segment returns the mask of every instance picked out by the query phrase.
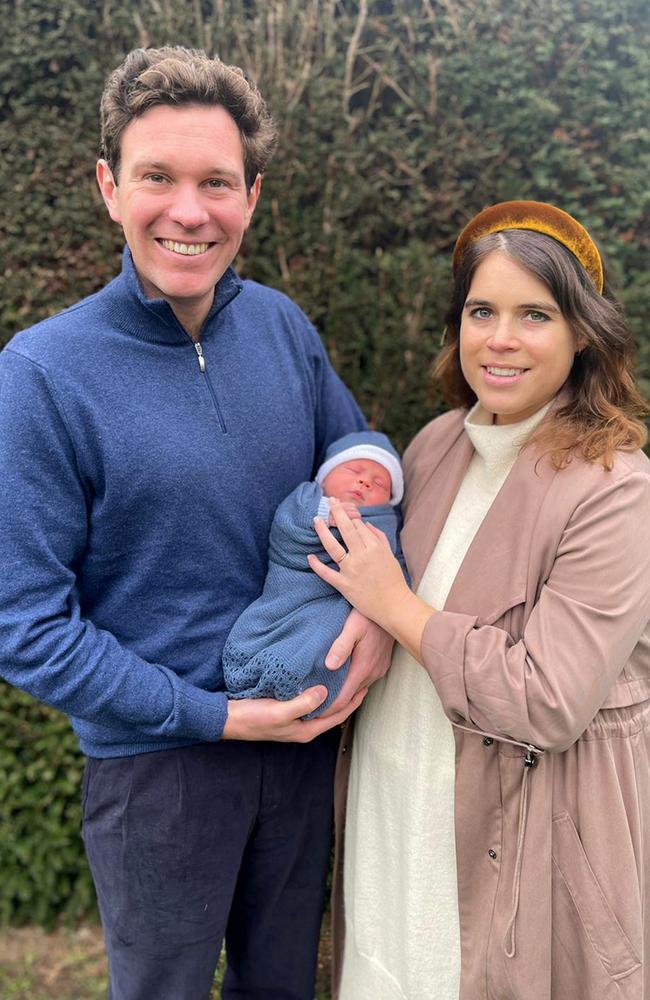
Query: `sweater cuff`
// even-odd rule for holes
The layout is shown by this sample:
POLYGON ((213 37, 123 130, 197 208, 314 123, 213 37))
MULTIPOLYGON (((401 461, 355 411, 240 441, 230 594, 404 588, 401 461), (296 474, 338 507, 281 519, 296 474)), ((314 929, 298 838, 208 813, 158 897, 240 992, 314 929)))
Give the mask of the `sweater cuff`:
POLYGON ((185 738, 191 738, 206 742, 216 742, 220 740, 227 716, 227 696, 222 692, 208 692, 190 685, 183 685, 176 689, 174 730, 185 738))
POLYGON ((320 500, 318 505, 316 514, 320 517, 327 522, 330 512, 331 507, 330 504, 330 497, 322 496, 320 500))

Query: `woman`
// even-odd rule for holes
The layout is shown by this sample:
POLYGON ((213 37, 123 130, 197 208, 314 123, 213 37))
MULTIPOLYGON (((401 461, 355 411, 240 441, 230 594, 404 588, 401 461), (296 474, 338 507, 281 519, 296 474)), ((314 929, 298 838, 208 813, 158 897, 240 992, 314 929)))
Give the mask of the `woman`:
POLYGON ((357 719, 348 798, 345 886, 346 937, 340 1000, 648 1000, 650 993, 650 654, 650 463, 639 450, 645 440, 644 405, 631 375, 631 342, 619 309, 604 286, 599 252, 583 226, 556 207, 533 202, 509 202, 484 210, 463 229, 454 253, 455 287, 437 373, 456 408, 421 430, 405 454, 405 526, 401 541, 417 593, 408 590, 398 566, 379 534, 337 512, 342 545, 321 521, 318 532, 339 571, 309 558, 313 569, 399 642, 389 675, 372 687, 357 719))

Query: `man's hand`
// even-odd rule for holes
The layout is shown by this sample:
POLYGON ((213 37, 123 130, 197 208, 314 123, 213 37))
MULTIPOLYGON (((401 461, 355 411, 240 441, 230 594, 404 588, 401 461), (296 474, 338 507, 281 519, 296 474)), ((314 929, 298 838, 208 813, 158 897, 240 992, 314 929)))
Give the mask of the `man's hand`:
POLYGON ((370 685, 386 673, 390 664, 394 640, 388 633, 353 609, 349 615, 342 631, 331 647, 325 660, 325 666, 332 670, 337 669, 351 656, 351 661, 348 675, 338 696, 321 719, 330 721, 333 713, 337 714, 352 704, 360 693, 364 695, 370 685))
POLYGON ((344 722, 347 718, 361 703, 367 692, 367 687, 356 685, 354 696, 343 703, 339 695, 336 705, 330 707, 327 716, 308 720, 302 718, 316 709, 327 698, 327 689, 322 685, 308 689, 292 700, 256 699, 230 700, 228 704, 228 714, 221 739, 256 741, 261 740, 307 743, 324 732, 344 722))

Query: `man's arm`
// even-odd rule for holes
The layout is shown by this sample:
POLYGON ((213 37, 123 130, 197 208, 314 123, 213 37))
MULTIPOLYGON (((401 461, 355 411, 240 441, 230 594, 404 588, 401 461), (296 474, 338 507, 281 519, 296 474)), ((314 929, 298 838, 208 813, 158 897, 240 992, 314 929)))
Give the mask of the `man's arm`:
POLYGON ((367 423, 357 403, 349 390, 335 371, 331 364, 319 335, 313 326, 301 311, 295 306, 301 321, 302 335, 301 339, 307 354, 314 405, 315 450, 313 474, 323 462, 326 450, 333 441, 351 432, 367 430, 367 423))
POLYGON ((217 740, 226 718, 226 696, 195 688, 162 664, 148 662, 124 646, 111 632, 97 627, 81 613, 77 575, 88 543, 89 515, 93 487, 78 464, 73 441, 66 424, 64 405, 43 368, 9 348, 0 355, 0 544, 3 568, 0 578, 0 673, 10 682, 60 710, 78 718, 150 737, 217 740))
POLYGON ((218 741, 228 717, 226 738, 265 739, 308 741, 345 718, 356 705, 350 705, 324 723, 304 723, 299 718, 323 700, 323 689, 307 691, 291 702, 259 701, 255 706, 228 703, 225 693, 206 691, 188 683, 166 666, 147 661, 122 644, 115 635, 84 617, 80 605, 77 576, 88 543, 89 517, 93 489, 80 467, 65 416, 65 408, 44 369, 9 348, 0 355, 0 533, 3 572, 0 576, 0 674, 17 687, 77 718, 148 737, 218 741))

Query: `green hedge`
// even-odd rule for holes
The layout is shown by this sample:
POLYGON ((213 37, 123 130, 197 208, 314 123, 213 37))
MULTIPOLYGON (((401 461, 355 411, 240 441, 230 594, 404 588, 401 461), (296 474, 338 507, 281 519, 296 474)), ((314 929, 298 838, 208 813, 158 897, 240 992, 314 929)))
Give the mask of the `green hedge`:
POLYGON ((83 857, 79 834, 81 817, 80 784, 82 765, 75 738, 65 716, 4 685, 2 689, 2 706, 0 710, 0 908, 0 922, 37 923, 51 927, 59 914, 70 920, 88 913, 94 907, 94 889, 83 857))
MULTIPOLYGON (((161 0, 5 0, 0 6, 0 192, 2 196, 3 264, 0 270, 0 344, 20 328, 102 286, 119 268, 120 234, 108 220, 93 183, 97 148, 97 106, 104 78, 127 50, 138 44, 197 44, 243 66, 259 83, 281 125, 281 147, 264 182, 262 200, 238 264, 242 273, 281 288, 293 296, 317 323, 335 363, 372 420, 402 446, 441 404, 430 395, 428 372, 440 335, 454 237, 471 214, 491 201, 512 198, 551 200, 574 213, 592 229, 608 256, 638 337, 642 379, 650 386, 650 343, 645 320, 650 310, 650 56, 646 42, 650 20, 647 0, 431 0, 198 0, 190 5, 161 0)), ((0 728, 4 770, 12 775, 1 800, 15 848, 3 845, 0 914, 4 919, 52 919, 61 909, 74 914, 88 903, 88 882, 79 857, 77 791, 79 763, 60 718, 5 688, 0 728), (46 787, 53 804, 41 806, 46 787)))

